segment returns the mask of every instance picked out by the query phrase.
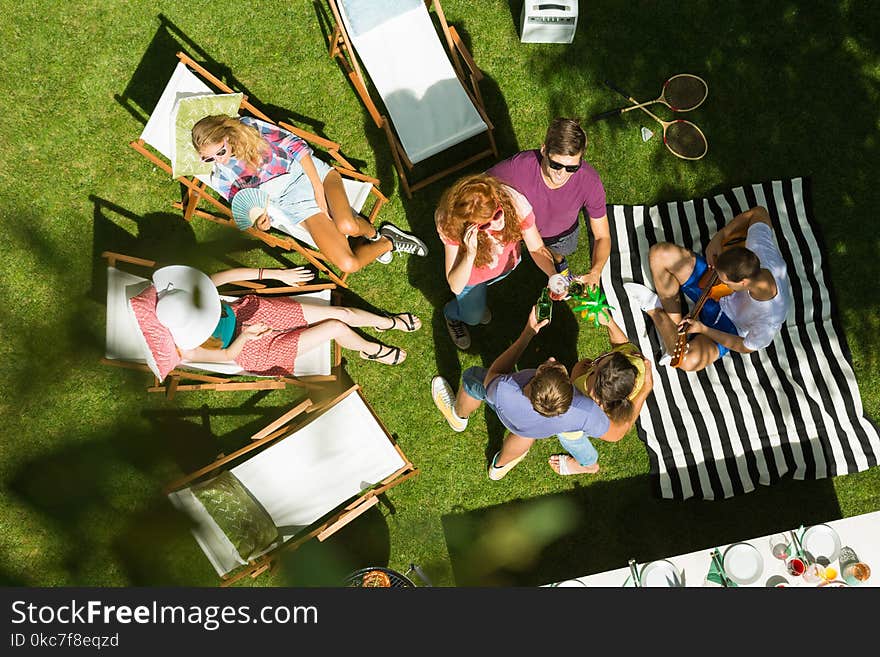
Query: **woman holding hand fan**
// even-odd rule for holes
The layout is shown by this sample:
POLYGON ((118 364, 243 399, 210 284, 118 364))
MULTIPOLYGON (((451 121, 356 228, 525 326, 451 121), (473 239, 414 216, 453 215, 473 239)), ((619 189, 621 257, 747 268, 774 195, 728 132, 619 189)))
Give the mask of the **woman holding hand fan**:
POLYGON ((212 115, 199 120, 192 129, 192 142, 202 161, 214 163, 210 185, 231 202, 236 223, 243 231, 253 226, 260 230, 267 230, 277 222, 289 225, 303 224, 322 253, 343 272, 353 273, 374 260, 386 263, 391 261, 391 251, 426 256, 427 248, 421 240, 389 223, 384 224, 379 230, 351 209, 340 174, 321 160, 312 156, 312 151, 305 141, 278 126, 250 117, 235 118, 223 115, 212 115), (272 203, 281 215, 274 218, 266 203, 269 193, 267 187, 271 188, 272 203), (350 245, 349 238, 363 237, 364 241, 350 245))

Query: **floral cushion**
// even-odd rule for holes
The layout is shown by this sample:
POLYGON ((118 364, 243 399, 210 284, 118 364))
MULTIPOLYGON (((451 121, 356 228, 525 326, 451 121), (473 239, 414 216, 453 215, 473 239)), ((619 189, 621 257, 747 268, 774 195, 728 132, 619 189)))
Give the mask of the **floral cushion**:
POLYGON ((236 116, 244 95, 236 92, 235 94, 205 94, 182 97, 177 103, 171 115, 174 140, 172 163, 172 177, 202 175, 208 175, 212 172, 213 163, 203 163, 192 144, 191 133, 193 125, 206 116, 223 114, 232 117, 236 116))
POLYGON ((225 471, 216 477, 206 482, 190 487, 193 493, 235 547, 242 559, 247 560, 258 556, 278 538, 278 531, 268 513, 251 495, 244 485, 230 471, 225 471))
POLYGON ((160 323, 156 315, 157 293, 155 286, 151 285, 128 300, 135 317, 139 328, 146 345, 145 359, 149 367, 161 382, 181 361, 181 357, 177 349, 170 331, 160 323))

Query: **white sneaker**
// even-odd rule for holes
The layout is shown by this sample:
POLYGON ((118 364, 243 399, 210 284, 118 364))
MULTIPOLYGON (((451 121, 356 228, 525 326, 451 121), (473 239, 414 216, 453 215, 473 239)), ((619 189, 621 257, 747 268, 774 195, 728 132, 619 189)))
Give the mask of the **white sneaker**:
POLYGON ((645 286, 634 282, 624 283, 624 289, 626 290, 628 297, 636 302, 642 310, 646 312, 655 309, 663 308, 656 293, 645 286))
POLYGON ((384 264, 388 264, 392 262, 393 258, 393 252, 394 251, 390 250, 378 256, 374 261, 384 264))
POLYGON ((445 418, 452 429, 457 432, 463 432, 467 427, 468 423, 468 419, 458 417, 454 409, 455 397, 450 385, 443 377, 438 375, 433 377, 431 384, 433 401, 445 418))

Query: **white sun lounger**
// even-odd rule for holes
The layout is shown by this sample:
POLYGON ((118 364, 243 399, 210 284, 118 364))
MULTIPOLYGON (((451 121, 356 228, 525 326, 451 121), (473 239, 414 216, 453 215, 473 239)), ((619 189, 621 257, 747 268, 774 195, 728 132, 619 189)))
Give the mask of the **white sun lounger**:
POLYGON ((173 505, 187 514, 193 522, 192 533, 220 577, 225 578, 233 571, 241 569, 228 584, 245 575, 255 576, 269 568, 280 550, 296 547, 313 536, 323 540, 375 504, 379 495, 418 472, 395 443, 357 387, 353 387, 326 405, 326 410, 316 413, 303 425, 298 417, 312 405, 308 400, 254 436, 255 442, 176 482, 165 489, 173 505), (228 469, 267 513, 278 532, 278 538, 255 556, 244 559, 191 489, 193 484, 215 476, 219 468, 228 469))
POLYGON ((446 51, 423 0, 329 0, 337 25, 331 40, 331 55, 338 58, 374 121, 386 131, 403 187, 407 195, 490 154, 497 156, 492 125, 486 115, 477 83, 483 77, 454 28, 447 24, 439 0, 433 2, 446 45, 446 51), (471 138, 485 133, 489 138, 489 148, 417 183, 408 181, 406 171, 423 161, 471 138), (390 122, 379 110, 369 94, 361 63, 390 115, 390 122))

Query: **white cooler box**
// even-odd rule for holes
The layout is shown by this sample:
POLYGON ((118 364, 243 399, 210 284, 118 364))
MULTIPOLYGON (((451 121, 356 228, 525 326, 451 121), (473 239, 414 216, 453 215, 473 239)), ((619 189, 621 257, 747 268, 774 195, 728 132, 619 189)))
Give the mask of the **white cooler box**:
POLYGON ((521 43, 572 43, 576 29, 578 14, 578 0, 553 0, 547 3, 540 0, 524 0, 521 16, 521 43))

